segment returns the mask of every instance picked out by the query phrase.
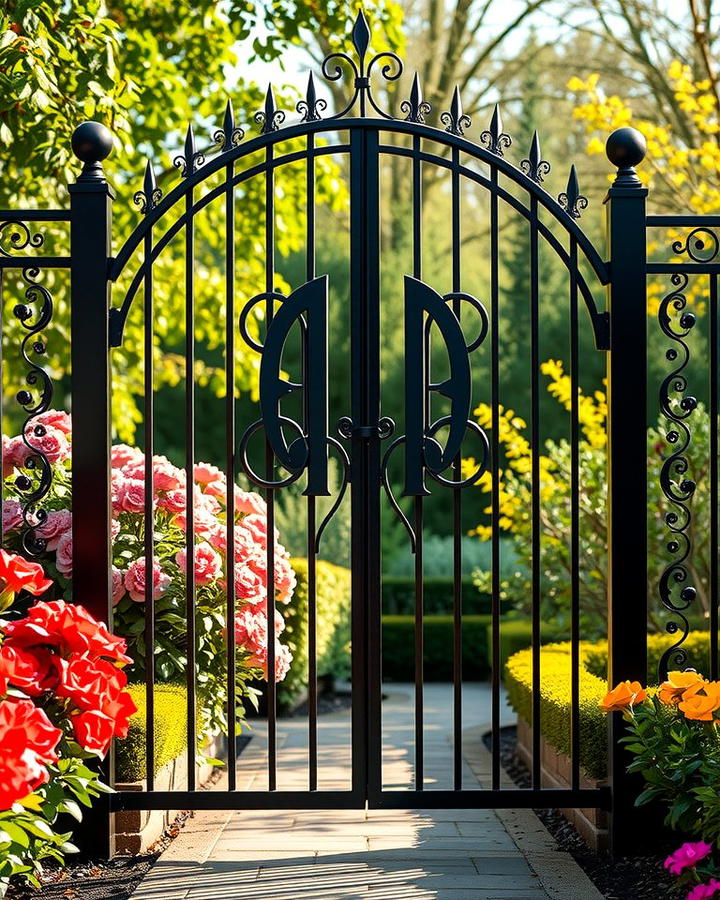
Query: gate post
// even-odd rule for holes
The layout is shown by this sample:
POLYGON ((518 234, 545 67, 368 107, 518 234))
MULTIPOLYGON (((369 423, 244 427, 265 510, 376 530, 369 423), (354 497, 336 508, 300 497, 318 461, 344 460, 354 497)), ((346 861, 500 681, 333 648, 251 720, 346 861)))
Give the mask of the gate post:
MULTIPOLYGON (((111 585, 110 415, 110 365, 108 332, 110 289, 108 271, 111 248, 111 210, 114 193, 105 178, 101 163, 112 150, 112 135, 102 124, 86 121, 76 128, 72 138, 72 150, 84 165, 78 180, 69 186, 71 205, 71 295, 72 441, 73 601, 85 607, 96 618, 110 625, 112 620, 111 585)), ((92 855, 109 858, 114 850, 108 794, 102 794, 86 813, 80 831, 81 849, 92 855)), ((111 785, 114 777, 112 750, 102 765, 102 777, 111 785)))
MULTIPOLYGON (((606 147, 607 157, 619 170, 605 200, 610 277, 608 292, 611 340, 607 363, 608 431, 608 676, 611 686, 625 679, 647 682, 647 365, 646 240, 646 191, 633 168, 645 158, 645 138, 633 128, 620 128, 609 136, 606 147)), ((613 713, 609 723, 609 772, 612 794, 610 837, 613 854, 629 846, 637 846, 639 815, 634 802, 641 789, 637 777, 626 774, 630 756, 619 742, 626 728, 620 713, 613 713)))

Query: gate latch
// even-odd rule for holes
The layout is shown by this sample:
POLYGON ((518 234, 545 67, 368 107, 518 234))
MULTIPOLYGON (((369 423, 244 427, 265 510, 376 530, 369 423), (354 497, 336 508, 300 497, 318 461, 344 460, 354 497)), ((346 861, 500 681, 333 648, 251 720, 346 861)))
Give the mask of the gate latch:
POLYGON ((391 436, 395 428, 395 421, 389 417, 381 417, 376 425, 365 425, 355 426, 352 419, 348 416, 344 416, 339 419, 336 426, 339 434, 346 439, 357 437, 367 440, 378 437, 382 440, 386 439, 391 436))

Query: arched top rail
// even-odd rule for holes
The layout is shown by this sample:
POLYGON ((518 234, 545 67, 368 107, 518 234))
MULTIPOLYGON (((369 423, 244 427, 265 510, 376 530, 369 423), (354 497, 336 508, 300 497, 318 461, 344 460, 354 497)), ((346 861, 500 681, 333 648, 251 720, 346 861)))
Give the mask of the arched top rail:
MULTIPOLYGON (((474 143, 463 135, 451 133, 420 122, 372 117, 331 119, 301 122, 260 135, 222 151, 202 164, 189 166, 181 182, 156 202, 150 202, 145 216, 125 242, 111 264, 110 279, 114 281, 120 276, 125 266, 148 232, 174 205, 185 198, 187 193, 221 170, 251 155, 288 141, 310 135, 335 133, 342 131, 370 130, 418 137, 457 151, 487 165, 523 189, 573 237, 601 284, 606 285, 609 280, 608 267, 589 238, 577 223, 578 211, 573 205, 572 182, 575 174, 572 170, 567 193, 559 195, 567 202, 565 206, 542 187, 540 181, 533 178, 532 163, 527 166, 531 174, 526 174, 498 153, 474 143)), ((423 160, 448 167, 448 161, 443 157, 423 152, 423 160)), ((323 148, 324 152, 347 151, 347 144, 333 148, 333 144, 323 148)), ((304 154, 301 150, 296 156, 301 159, 304 154)), ((577 192, 575 199, 584 200, 577 192)))

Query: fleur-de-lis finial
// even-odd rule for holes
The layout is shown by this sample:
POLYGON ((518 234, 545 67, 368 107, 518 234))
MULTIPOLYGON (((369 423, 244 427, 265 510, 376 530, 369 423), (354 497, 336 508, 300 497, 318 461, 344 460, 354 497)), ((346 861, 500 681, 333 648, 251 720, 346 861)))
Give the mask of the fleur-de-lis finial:
POLYGON ((156 207, 162 197, 162 190, 157 186, 155 176, 151 161, 148 160, 146 166, 143 182, 143 188, 134 193, 133 202, 140 207, 140 211, 143 215, 147 214, 156 207))
POLYGON ((463 113, 459 90, 457 85, 454 90, 449 111, 444 111, 440 117, 442 123, 446 125, 446 132, 460 136, 464 135, 464 128, 471 126, 471 119, 467 115, 463 113))
POLYGON ((217 129, 213 135, 213 139, 219 146, 221 150, 226 151, 239 145, 244 136, 244 132, 242 128, 236 126, 235 122, 234 113, 231 100, 228 99, 223 120, 223 125, 221 129, 217 129))
POLYGON ((504 155, 503 151, 511 146, 512 141, 509 135, 503 132, 503 125, 499 105, 496 103, 488 130, 483 131, 480 136, 480 143, 486 147, 489 151, 496 155, 500 156, 504 155))
POLYGON ((353 45, 357 53, 360 66, 360 76, 364 75, 364 65, 365 59, 369 45, 371 32, 366 18, 362 6, 358 10, 351 34, 353 45))
POLYGON ((285 113, 281 110, 277 109, 271 83, 268 87, 265 98, 264 109, 255 113, 254 121, 262 126, 260 132, 262 134, 268 134, 279 130, 280 125, 285 121, 285 113))
POLYGON ((326 101, 322 98, 317 98, 313 74, 310 71, 309 75, 305 98, 297 103, 296 109, 298 113, 302 114, 302 122, 318 121, 322 118, 321 114, 327 107, 326 101))
POLYGON ((551 171, 550 163, 542 158, 539 139, 537 131, 534 132, 528 159, 521 160, 520 165, 521 171, 525 174, 533 181, 539 184, 544 181, 544 177, 551 171))
POLYGON ((183 154, 176 157, 173 161, 174 166, 179 168, 183 177, 188 177, 195 173, 199 167, 203 165, 205 161, 204 154, 196 149, 194 133, 191 124, 189 123, 186 135, 183 154))
POLYGON ((580 194, 579 184, 576 169, 572 164, 569 176, 566 191, 560 194, 558 198, 560 205, 564 208, 568 215, 575 219, 580 218, 582 210, 586 209, 588 205, 588 201, 586 197, 580 194))
POLYGON ((432 108, 431 104, 423 98, 417 71, 414 76, 409 99, 401 102, 400 107, 401 111, 406 113, 406 121, 417 123, 425 123, 425 116, 431 112, 432 108))

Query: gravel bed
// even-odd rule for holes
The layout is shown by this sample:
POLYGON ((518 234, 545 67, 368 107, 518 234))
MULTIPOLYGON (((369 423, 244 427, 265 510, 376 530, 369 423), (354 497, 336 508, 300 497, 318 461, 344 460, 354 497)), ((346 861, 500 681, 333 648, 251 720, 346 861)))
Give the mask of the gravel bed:
MULTIPOLYGON (((626 857, 614 860, 607 854, 599 854, 589 849, 573 826, 555 809, 535 809, 535 813, 555 839, 562 850, 569 852, 607 900, 684 900, 685 894, 674 889, 674 879, 663 869, 662 862, 665 848, 659 847, 657 856, 626 857)), ((530 772, 518 758, 516 752, 516 730, 514 725, 500 729, 500 757, 502 766, 511 778, 519 787, 528 788, 531 784, 530 772)), ((482 738, 488 750, 492 748, 492 737, 489 733, 482 738)))

